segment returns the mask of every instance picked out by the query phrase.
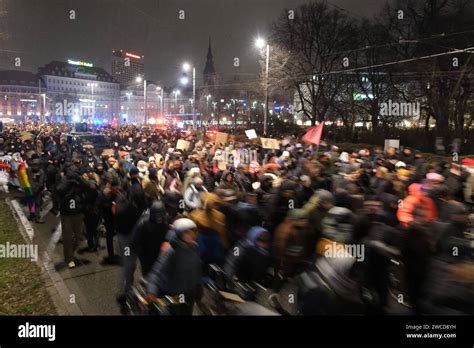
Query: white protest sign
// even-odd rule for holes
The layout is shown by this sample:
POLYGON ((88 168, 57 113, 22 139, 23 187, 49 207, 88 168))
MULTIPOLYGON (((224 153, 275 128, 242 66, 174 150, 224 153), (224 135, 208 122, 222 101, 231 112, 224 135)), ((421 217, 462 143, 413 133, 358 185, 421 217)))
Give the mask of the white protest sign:
POLYGON ((188 150, 190 146, 190 142, 182 139, 179 139, 177 143, 176 149, 186 151, 188 150))
POLYGON ((385 139, 384 147, 384 151, 386 151, 389 147, 393 147, 397 149, 401 148, 400 147, 400 140, 398 139, 385 139))
POLYGON ((245 132, 248 138, 249 139, 253 139, 257 138, 257 134, 255 130, 256 129, 248 129, 250 130, 246 130, 245 132))
POLYGON ((267 138, 260 138, 262 143, 262 147, 265 149, 276 149, 274 150, 280 149, 280 145, 277 139, 267 138))

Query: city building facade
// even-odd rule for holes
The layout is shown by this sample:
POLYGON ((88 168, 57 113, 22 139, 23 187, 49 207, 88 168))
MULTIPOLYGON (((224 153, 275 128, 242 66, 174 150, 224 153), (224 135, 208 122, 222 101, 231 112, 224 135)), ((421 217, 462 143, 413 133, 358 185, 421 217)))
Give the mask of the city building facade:
POLYGON ((0 71, 0 121, 5 122, 16 122, 39 121, 44 114, 44 96, 41 87, 41 81, 37 75, 28 71, 10 70, 0 71))
POLYGON ((54 61, 47 64, 43 67, 39 68, 39 75, 46 94, 46 106, 47 110, 46 121, 88 122, 99 123, 110 123, 115 119, 119 119, 120 105, 120 84, 108 73, 103 69, 98 67, 94 67, 92 63, 81 61, 69 60, 66 62, 54 61))

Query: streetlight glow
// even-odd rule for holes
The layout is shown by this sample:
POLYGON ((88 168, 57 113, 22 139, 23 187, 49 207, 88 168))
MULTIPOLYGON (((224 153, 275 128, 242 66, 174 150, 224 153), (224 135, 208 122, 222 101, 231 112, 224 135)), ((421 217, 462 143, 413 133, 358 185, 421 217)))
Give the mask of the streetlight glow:
POLYGON ((268 102, 268 85, 269 65, 270 45, 262 38, 257 38, 256 42, 255 43, 257 48, 260 49, 266 48, 265 53, 266 60, 265 69, 264 81, 265 89, 265 97, 264 112, 263 129, 263 133, 266 134, 267 132, 267 124, 268 102))
POLYGON ((182 69, 186 72, 190 70, 191 69, 191 65, 188 63, 184 63, 182 68, 184 68, 182 69))
POLYGON ((182 76, 180 80, 181 84, 186 85, 188 84, 189 80, 190 79, 186 76, 182 76))
POLYGON ((257 38, 255 43, 256 47, 261 49, 265 47, 266 43, 264 39, 262 38, 257 38))
POLYGON ((136 81, 137 83, 141 83, 143 80, 144 79, 140 76, 138 76, 137 78, 136 76, 136 81))

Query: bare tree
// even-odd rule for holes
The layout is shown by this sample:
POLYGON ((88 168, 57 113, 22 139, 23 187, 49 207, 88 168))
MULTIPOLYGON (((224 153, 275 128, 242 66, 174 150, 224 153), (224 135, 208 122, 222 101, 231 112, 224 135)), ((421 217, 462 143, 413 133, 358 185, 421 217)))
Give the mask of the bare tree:
POLYGON ((343 65, 350 49, 356 47, 353 38, 356 31, 356 21, 340 11, 331 8, 323 1, 318 1, 300 6, 295 12, 294 18, 288 15, 288 11, 284 11, 273 26, 272 47, 278 47, 281 53, 280 62, 284 63, 278 71, 287 83, 295 89, 301 105, 301 110, 294 110, 304 114, 314 125, 317 121, 321 122, 325 120, 343 80, 337 72, 348 66, 343 65))
POLYGON ((430 120, 434 118, 436 126, 436 134, 447 141, 452 133, 458 137, 464 137, 466 132, 466 125, 471 123, 474 67, 473 53, 442 54, 459 49, 463 49, 474 46, 474 32, 472 28, 472 19, 474 15, 474 2, 466 0, 399 0, 394 5, 386 7, 387 12, 392 18, 390 22, 392 35, 407 43, 398 47, 398 51, 401 58, 408 58, 428 56, 433 57, 402 65, 398 70, 405 73, 414 86, 411 90, 412 94, 422 98, 427 113, 426 126, 430 120), (403 19, 396 19, 396 11, 401 11, 403 19), (464 119, 470 109, 469 120, 464 119))

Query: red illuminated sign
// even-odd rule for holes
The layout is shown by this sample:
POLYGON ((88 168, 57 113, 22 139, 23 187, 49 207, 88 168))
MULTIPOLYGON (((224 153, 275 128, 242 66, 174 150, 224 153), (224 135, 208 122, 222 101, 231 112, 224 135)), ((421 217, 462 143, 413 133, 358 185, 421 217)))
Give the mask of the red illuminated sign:
POLYGON ((137 55, 126 52, 126 56, 133 58, 140 59, 141 59, 141 57, 137 55))

